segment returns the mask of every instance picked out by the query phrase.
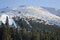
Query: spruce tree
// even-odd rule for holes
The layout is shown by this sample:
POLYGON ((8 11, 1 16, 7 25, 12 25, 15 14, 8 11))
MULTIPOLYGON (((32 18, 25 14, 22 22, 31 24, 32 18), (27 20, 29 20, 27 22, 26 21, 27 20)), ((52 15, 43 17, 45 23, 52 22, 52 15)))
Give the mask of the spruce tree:
POLYGON ((11 35, 9 24, 8 20, 9 22, 8 17, 6 17, 6 22, 4 26, 5 26, 3 30, 3 35, 2 39, 5 40, 12 40, 11 35))

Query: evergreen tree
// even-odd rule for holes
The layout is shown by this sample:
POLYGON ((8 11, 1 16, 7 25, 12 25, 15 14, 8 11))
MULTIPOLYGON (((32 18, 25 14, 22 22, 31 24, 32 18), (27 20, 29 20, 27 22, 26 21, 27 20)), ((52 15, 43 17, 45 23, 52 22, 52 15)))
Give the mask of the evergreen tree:
POLYGON ((9 21, 8 17, 6 17, 6 21, 5 25, 8 26, 9 26, 9 21))
POLYGON ((11 35, 10 29, 8 21, 9 21, 7 16, 6 18, 6 25, 5 23, 3 31, 3 35, 2 39, 5 40, 12 40, 11 35))

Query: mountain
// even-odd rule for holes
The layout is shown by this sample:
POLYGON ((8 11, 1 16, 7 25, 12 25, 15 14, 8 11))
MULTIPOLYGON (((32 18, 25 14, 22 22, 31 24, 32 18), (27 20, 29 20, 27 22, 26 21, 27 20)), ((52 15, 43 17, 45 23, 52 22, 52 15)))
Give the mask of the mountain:
POLYGON ((41 7, 43 8, 50 12, 51 13, 56 15, 60 17, 60 14, 59 16, 60 12, 60 9, 53 8, 47 7, 41 7))
POLYGON ((12 9, 8 7, 0 9, 0 13, 3 13, 11 11, 12 9))
POLYGON ((20 7, 8 8, 9 7, 1 9, 0 10, 0 22, 1 20, 4 24, 6 20, 6 16, 8 16, 10 26, 11 25, 14 23, 15 26, 16 24, 13 18, 13 17, 17 18, 15 19, 18 20, 17 17, 20 17, 20 19, 23 18, 27 24, 31 27, 32 27, 30 23, 27 21, 32 20, 33 20, 38 23, 43 23, 44 21, 46 26, 47 24, 50 25, 55 25, 60 26, 60 14, 59 16, 60 10, 58 8, 57 10, 59 11, 55 11, 55 9, 51 8, 44 7, 46 8, 42 7, 30 6, 18 6, 20 7), (30 20, 27 20, 28 19, 30 20))

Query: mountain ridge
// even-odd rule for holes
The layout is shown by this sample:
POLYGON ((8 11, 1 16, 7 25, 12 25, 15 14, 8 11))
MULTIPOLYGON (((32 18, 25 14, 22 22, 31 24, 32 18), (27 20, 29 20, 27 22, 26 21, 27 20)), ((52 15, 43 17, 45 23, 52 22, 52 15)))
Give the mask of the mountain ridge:
MULTIPOLYGON (((1 14, 1 11, 0 14, 1 15, 5 14, 8 15, 12 20, 12 17, 18 16, 24 18, 29 18, 27 19, 32 18, 35 20, 38 19, 45 20, 43 21, 47 22, 58 25, 60 26, 60 17, 55 15, 56 14, 53 14, 47 10, 42 7, 29 6, 22 6, 24 7, 21 6, 14 8, 11 8, 9 11, 5 10, 6 11, 1 14)), ((1 17, 0 16, 0 18, 1 18, 1 17)), ((2 18, 2 20, 3 20, 3 19, 2 18)))

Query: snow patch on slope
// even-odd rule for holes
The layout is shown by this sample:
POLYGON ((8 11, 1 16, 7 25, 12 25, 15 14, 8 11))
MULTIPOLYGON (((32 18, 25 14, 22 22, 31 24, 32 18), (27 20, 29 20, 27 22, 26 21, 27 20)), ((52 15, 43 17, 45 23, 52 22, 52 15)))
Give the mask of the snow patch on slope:
POLYGON ((0 18, 0 22, 1 20, 5 25, 6 21, 6 17, 8 17, 9 25, 15 24, 13 25, 17 26, 16 25, 14 21, 10 16, 6 14, 2 14, 0 18))
POLYGON ((24 19, 29 26, 31 29, 32 27, 29 22, 25 19, 24 19))

